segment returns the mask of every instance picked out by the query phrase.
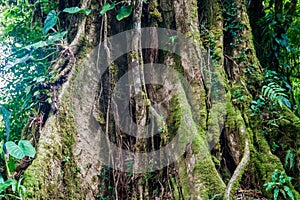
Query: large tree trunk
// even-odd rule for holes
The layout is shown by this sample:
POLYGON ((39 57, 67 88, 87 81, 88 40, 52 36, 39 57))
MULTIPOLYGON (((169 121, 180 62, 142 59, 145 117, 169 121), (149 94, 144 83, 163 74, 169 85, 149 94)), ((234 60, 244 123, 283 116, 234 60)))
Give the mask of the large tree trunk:
MULTIPOLYGON (((101 6, 106 2, 91 0, 78 3, 69 1, 69 4, 93 10, 89 16, 78 15, 76 27, 69 33, 69 38, 72 42, 63 55, 51 69, 58 69, 56 85, 52 89, 56 112, 51 114, 42 130, 37 147, 38 151, 37 157, 25 172, 25 184, 28 190, 28 198, 37 199, 92 199, 96 198, 119 199, 232 199, 245 186, 249 186, 251 190, 261 190, 266 197, 271 197, 272 193, 266 193, 261 186, 270 179, 274 169, 283 169, 280 159, 271 153, 270 147, 263 134, 261 119, 251 117, 250 101, 257 96, 262 81, 262 71, 254 48, 247 10, 243 2, 239 0, 227 0, 223 2, 216 0, 171 0, 151 0, 144 4, 142 0, 132 0, 133 12, 131 16, 119 22, 115 19, 116 11, 111 11, 100 17, 101 6), (150 26, 168 28, 180 32, 191 45, 186 48, 182 42, 176 47, 180 56, 173 54, 177 51, 164 52, 155 48, 163 40, 155 29, 148 31, 150 44, 144 44, 141 28, 150 26), (151 162, 148 157, 131 157, 124 152, 128 151, 145 153, 158 150, 169 143, 177 135, 186 142, 178 145, 186 152, 173 162, 167 155, 155 154, 161 162, 168 162, 168 166, 157 165, 149 166, 148 171, 142 170, 151 162), (178 73, 170 74, 162 69, 159 80, 174 80, 165 85, 176 85, 177 93, 173 93, 164 88, 160 88, 159 83, 149 84, 155 80, 155 63, 161 63, 178 73), (118 82, 127 72, 126 83, 132 86, 125 91, 118 91, 120 96, 130 94, 129 99, 123 102, 114 95, 118 82), (108 37, 132 29, 126 41, 106 41, 108 37), (151 105, 161 105, 163 109, 157 108, 153 118, 153 127, 146 126, 149 120, 151 105), (160 132, 147 139, 141 139, 140 135, 149 132, 156 132, 160 132), (116 49, 121 52, 122 47, 126 49, 128 54, 115 58, 116 49), (239 21, 240 29, 230 30, 229 24, 239 21), (123 150, 113 153, 113 144, 123 150), (121 122, 128 132, 121 129, 117 122, 121 122), (167 120, 159 121, 162 112, 167 120), (122 118, 130 113, 132 120, 122 118), (193 134, 193 141, 188 140, 189 133, 193 134), (234 10, 238 14, 233 16, 230 10, 234 10), (152 48, 140 49, 145 45, 152 48), (178 77, 179 73, 185 81, 178 77), (239 36, 232 35, 233 31, 239 36), (187 82, 189 90, 185 87, 187 82)), ((289 113, 290 120, 280 119, 278 131, 288 128, 295 135, 300 129, 293 121, 298 119, 289 113)), ((169 43, 176 43, 176 39, 170 37, 169 43)), ((298 193, 293 189, 296 199, 300 198, 298 193)), ((61 1, 60 6, 66 1, 61 1)))

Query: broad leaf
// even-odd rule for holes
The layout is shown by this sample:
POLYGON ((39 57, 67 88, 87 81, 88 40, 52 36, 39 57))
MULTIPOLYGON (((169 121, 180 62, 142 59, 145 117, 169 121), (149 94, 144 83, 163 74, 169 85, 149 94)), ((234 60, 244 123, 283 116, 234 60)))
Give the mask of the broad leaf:
POLYGON ((86 10, 85 9, 85 14, 88 15, 92 12, 91 11, 90 9, 86 10))
POLYGON ((66 8, 62 11, 64 12, 72 14, 81 13, 86 14, 84 15, 89 15, 91 12, 91 10, 87 10, 77 7, 69 7, 71 8, 66 8))
POLYGON ((17 181, 13 179, 9 179, 7 180, 3 183, 0 183, 0 193, 1 193, 7 189, 8 187, 17 183, 17 181))
POLYGON ((8 167, 10 171, 11 172, 15 171, 17 166, 17 162, 11 157, 9 157, 8 166, 8 167))
POLYGON ((115 6, 115 2, 111 3, 113 4, 107 3, 105 3, 100 12, 101 15, 105 14, 107 11, 112 10, 115 6))
POLYGON ((9 141, 5 143, 6 150, 7 150, 10 155, 18 159, 22 159, 26 156, 25 155, 22 149, 17 145, 13 142, 11 141, 9 141))
POLYGON ((118 21, 121 21, 123 19, 128 17, 128 15, 129 17, 132 11, 132 6, 122 6, 119 11, 117 16, 116 17, 118 21))
POLYGON ((12 67, 19 64, 27 62, 30 58, 30 56, 31 55, 27 54, 26 55, 20 58, 16 58, 13 63, 12 63, 10 67, 12 67))
POLYGON ((37 50, 35 49, 42 48, 48 46, 47 42, 43 41, 40 41, 26 46, 24 47, 23 48, 23 49, 27 49, 28 51, 33 50, 37 50))
POLYGON ((50 29, 54 27, 56 25, 57 19, 57 15, 55 11, 56 10, 51 10, 47 16, 47 17, 44 23, 43 34, 46 35, 50 29))
POLYGON ((34 158, 36 153, 36 151, 34 147, 32 145, 28 140, 20 140, 18 144, 21 149, 22 149, 25 156, 30 156, 28 157, 34 158))
POLYGON ((65 32, 62 32, 49 36, 47 40, 46 41, 48 45, 51 45, 57 42, 62 40, 67 33, 67 31, 63 31, 65 32))

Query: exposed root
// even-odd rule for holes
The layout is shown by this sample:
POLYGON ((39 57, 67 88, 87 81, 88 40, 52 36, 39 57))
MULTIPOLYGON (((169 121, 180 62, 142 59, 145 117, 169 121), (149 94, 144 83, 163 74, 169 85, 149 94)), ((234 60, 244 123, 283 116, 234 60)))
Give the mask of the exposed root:
MULTIPOLYGON (((235 170, 233 175, 230 180, 226 188, 225 195, 226 199, 229 200, 230 200, 230 195, 234 184, 242 174, 244 169, 247 165, 249 161, 250 157, 250 152, 248 139, 246 136, 245 143, 244 153, 241 161, 235 170)), ((241 133, 244 133, 245 131, 243 127, 241 127, 241 133)))

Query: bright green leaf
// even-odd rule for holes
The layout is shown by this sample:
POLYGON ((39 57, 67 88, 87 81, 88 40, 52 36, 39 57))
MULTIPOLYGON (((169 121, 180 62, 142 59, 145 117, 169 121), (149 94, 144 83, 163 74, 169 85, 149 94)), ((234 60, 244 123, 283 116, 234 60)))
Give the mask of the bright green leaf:
POLYGON ((283 171, 280 173, 279 180, 281 184, 283 179, 284 180, 285 175, 285 171, 283 171))
POLYGON ((283 183, 285 183, 289 182, 293 179, 292 178, 288 176, 289 177, 286 177, 280 180, 281 185, 283 183))
POLYGON ((276 187, 274 191, 274 200, 277 200, 279 192, 279 187, 276 187))
POLYGON ((294 200, 294 196, 292 191, 288 186, 284 186, 284 189, 288 195, 292 200, 294 200))
POLYGON ((117 16, 116 17, 118 21, 121 21, 123 19, 128 17, 128 15, 129 17, 132 11, 132 6, 122 6, 119 11, 117 16))
POLYGON ((21 149, 22 149, 25 156, 30 156, 28 157, 34 158, 36 153, 36 150, 35 149, 30 142, 31 141, 25 140, 20 140, 18 144, 21 149))
POLYGON ((71 8, 66 8, 62 11, 64 12, 72 14, 78 13, 83 11, 85 9, 82 9, 78 7, 69 7, 71 8))
POLYGON ((268 183, 263 185, 266 186, 267 186, 266 188, 266 192, 267 191, 273 188, 276 184, 277 183, 271 182, 268 183))
POLYGON ((55 11, 56 10, 51 10, 47 16, 47 17, 44 23, 43 34, 46 35, 50 29, 54 27, 56 25, 57 19, 57 15, 55 11))
POLYGON ((85 14, 88 15, 92 12, 91 11, 90 9, 86 10, 85 9, 85 14))
POLYGON ((111 4, 107 2, 108 3, 105 3, 100 12, 101 15, 105 14, 107 11, 112 10, 115 6, 115 2, 114 2, 111 4))
POLYGON ((278 169, 275 169, 272 175, 272 181, 275 182, 277 181, 278 169))
POLYGON ((87 10, 77 7, 69 7, 71 8, 66 8, 62 11, 64 12, 72 14, 81 13, 86 14, 84 15, 89 15, 91 12, 91 10, 87 10))
POLYGON ((9 170, 12 172, 16 170, 17 164, 14 159, 11 158, 13 157, 9 157, 8 166, 9 170))
POLYGON ((6 148, 9 154, 14 157, 18 159, 22 159, 26 156, 25 155, 22 149, 17 145, 13 142, 11 141, 9 141, 5 143, 6 148))
POLYGON ((4 183, 0 183, 0 193, 1 193, 6 190, 9 186, 16 184, 17 181, 14 179, 10 179, 6 180, 4 183))

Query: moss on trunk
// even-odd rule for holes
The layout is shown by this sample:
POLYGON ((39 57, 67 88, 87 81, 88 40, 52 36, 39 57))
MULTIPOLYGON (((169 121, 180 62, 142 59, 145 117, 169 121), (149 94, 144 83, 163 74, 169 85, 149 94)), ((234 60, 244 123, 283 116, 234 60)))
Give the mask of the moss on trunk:
MULTIPOLYGON (((270 146, 263 133, 263 125, 258 116, 253 116, 250 108, 251 102, 256 96, 261 85, 262 73, 253 44, 251 30, 245 4, 238 0, 228 0, 224 2, 225 10, 220 0, 186 1, 176 0, 172 2, 162 0, 159 5, 156 0, 152 0, 135 9, 133 13, 137 15, 143 9, 144 16, 135 16, 134 22, 143 26, 152 25, 173 28, 182 33, 194 43, 190 51, 180 50, 181 57, 153 50, 144 54, 152 58, 142 57, 144 53, 136 42, 134 51, 127 57, 121 57, 103 74, 99 73, 92 63, 82 62, 88 57, 97 57, 98 50, 91 51, 100 38, 106 38, 111 34, 131 28, 133 22, 130 17, 118 23, 114 18, 116 13, 112 11, 100 18, 97 12, 101 10, 98 0, 82 4, 93 7, 92 14, 87 18, 82 19, 71 48, 75 52, 76 65, 72 66, 66 82, 60 87, 58 113, 49 117, 41 133, 37 149, 38 153, 32 164, 25 172, 25 186, 27 187, 29 199, 91 199, 99 196, 112 199, 233 199, 241 187, 247 184, 252 189, 261 190, 265 196, 270 198, 272 194, 265 192, 262 185, 271 178, 274 169, 283 169, 282 161, 270 151, 270 146), (140 54, 136 64, 142 66, 144 60, 167 62, 170 57, 169 67, 174 68, 189 81, 191 91, 187 92, 183 83, 179 83, 180 95, 170 97, 167 91, 160 92, 159 87, 142 83, 147 77, 142 68, 138 70, 139 78, 144 97, 148 103, 143 105, 143 112, 159 97, 165 97, 163 105, 168 114, 168 123, 159 128, 163 134, 153 137, 149 141, 132 138, 119 130, 110 114, 110 94, 117 81, 126 73, 128 61, 138 50, 140 54), (107 139, 115 142, 119 147, 143 151, 161 148, 176 134, 183 138, 187 132, 195 133, 193 141, 185 146, 186 152, 177 162, 157 171, 144 173, 122 172, 104 167, 98 157, 102 150, 101 144, 106 142, 100 139, 98 129, 105 127, 107 139), (191 120, 189 125, 179 123, 187 118, 191 120), (233 23, 238 23, 239 29, 231 29, 233 23), (101 25, 105 26, 100 30, 96 29, 101 25), (232 31, 239 36, 234 38, 232 31), (238 14, 231 15, 230 10, 238 14), (207 51, 208 55, 202 56, 207 51)), ((298 146, 300 125, 295 122, 299 119, 286 108, 283 113, 291 118, 281 118, 278 122, 279 128, 271 138, 273 140, 278 139, 283 130, 289 131, 282 139, 283 144, 294 137, 298 146)), ((131 114, 138 117, 140 110, 135 111, 136 102, 130 105, 131 114)), ((292 188, 297 200, 300 195, 292 188)), ((170 74, 161 74, 164 80, 170 74)), ((135 1, 135 5, 140 5, 141 1, 135 1)), ((158 39, 152 34, 153 42, 158 39)), ((121 159, 123 164, 129 161, 121 159)), ((134 27, 139 31, 139 26, 134 27)), ((128 126, 133 126, 129 121, 128 126)), ((59 68, 59 62, 55 67, 59 68)))

